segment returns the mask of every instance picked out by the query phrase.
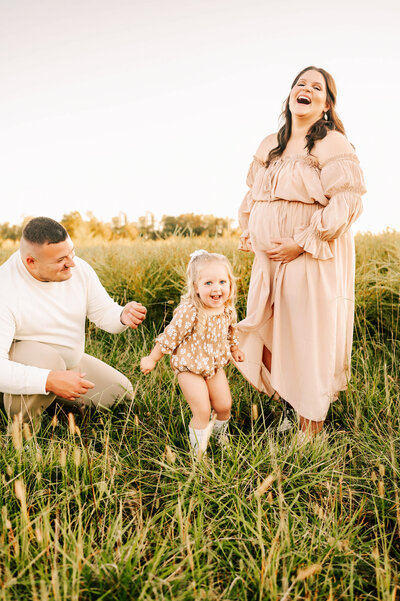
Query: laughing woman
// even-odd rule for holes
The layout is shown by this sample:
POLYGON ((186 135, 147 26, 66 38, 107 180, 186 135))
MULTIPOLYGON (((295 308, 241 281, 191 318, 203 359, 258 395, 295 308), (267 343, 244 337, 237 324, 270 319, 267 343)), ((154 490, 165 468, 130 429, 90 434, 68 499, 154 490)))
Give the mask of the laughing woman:
POLYGON ((301 432, 315 434, 321 430, 330 405, 346 387, 349 378, 354 314, 354 244, 350 227, 362 212, 361 196, 365 191, 363 176, 353 147, 346 138, 343 125, 335 111, 336 87, 332 76, 323 69, 308 66, 295 78, 283 112, 283 125, 277 134, 270 135, 262 141, 250 166, 247 182, 250 189, 240 206, 239 219, 242 232, 240 249, 255 252, 249 291, 246 317, 239 325, 240 341, 246 360, 237 366, 254 387, 270 395, 276 392, 294 408, 300 417, 301 432))

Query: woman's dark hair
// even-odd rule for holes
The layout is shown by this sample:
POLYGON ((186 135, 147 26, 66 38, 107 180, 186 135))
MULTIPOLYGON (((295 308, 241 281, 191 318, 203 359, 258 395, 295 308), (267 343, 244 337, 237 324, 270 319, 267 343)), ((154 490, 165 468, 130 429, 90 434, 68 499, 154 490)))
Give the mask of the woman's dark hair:
POLYGON ((22 236, 23 238, 31 243, 40 245, 47 244, 56 244, 63 241, 68 237, 68 233, 62 225, 53 219, 45 217, 37 217, 30 220, 23 229, 22 236))
MULTIPOLYGON (((306 148, 309 154, 316 141, 324 138, 327 134, 329 130, 336 130, 345 135, 345 132, 343 124, 335 110, 337 91, 335 82, 332 76, 324 69, 313 66, 310 66, 303 69, 296 77, 291 85, 291 89, 293 88, 301 76, 307 71, 312 70, 319 72, 324 78, 326 86, 327 102, 329 107, 326 113, 327 118, 322 117, 315 122, 310 128, 306 136, 306 148)), ((267 167, 273 159, 281 156, 286 147, 291 134, 292 124, 292 116, 289 107, 289 95, 285 102, 281 117, 283 124, 278 133, 278 145, 269 152, 266 162, 267 167)))

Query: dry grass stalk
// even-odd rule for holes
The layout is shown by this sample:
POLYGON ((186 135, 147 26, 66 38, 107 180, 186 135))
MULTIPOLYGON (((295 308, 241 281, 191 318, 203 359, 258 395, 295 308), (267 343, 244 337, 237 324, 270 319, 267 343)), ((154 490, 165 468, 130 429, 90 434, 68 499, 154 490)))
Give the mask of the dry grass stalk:
POLYGON ((272 474, 268 475, 257 488, 254 492, 254 495, 259 497, 267 491, 272 485, 276 478, 276 475, 272 473, 272 474))
POLYGON ((51 421, 51 425, 53 429, 57 426, 58 422, 58 419, 56 414, 54 414, 51 421))
POLYGON ((26 490, 23 481, 19 479, 15 481, 14 485, 15 495, 18 500, 19 500, 21 507, 21 511, 27 523, 29 523, 29 518, 27 509, 26 498, 26 490))
POLYGON ((60 453, 60 459, 59 457, 60 466, 63 468, 65 468, 66 464, 66 459, 67 455, 65 449, 63 448, 61 448, 60 453))
POLYGON ((255 422, 258 418, 259 417, 258 406, 257 404, 252 404, 252 417, 255 422))
POLYGON ((28 441, 32 439, 32 435, 30 427, 28 423, 24 422, 22 426, 23 432, 23 436, 26 441, 28 441))
POLYGON ((116 534, 116 539, 114 551, 115 553, 115 558, 116 562, 119 562, 121 559, 121 552, 122 542, 121 533, 120 529, 119 529, 116 534))
POLYGON ((175 463, 176 459, 176 454, 174 453, 169 445, 166 445, 165 450, 165 456, 168 463, 168 464, 172 465, 175 463))
POLYGON ((12 529, 12 525, 10 520, 8 518, 7 506, 3 506, 2 509, 2 518, 6 529, 8 530, 12 529))
POLYGON ((313 508, 315 515, 317 515, 320 520, 324 520, 326 519, 326 515, 323 509, 318 503, 314 503, 313 508))
POLYGON ((32 601, 39 601, 39 597, 37 591, 34 577, 32 569, 29 570, 29 574, 31 585, 31 595, 32 601))
POLYGON ((349 551, 350 548, 350 544, 348 539, 345 539, 337 541, 337 547, 339 551, 349 551))
POLYGON ((378 492, 379 496, 383 498, 385 495, 385 489, 383 480, 380 480, 378 483, 378 492))
POLYGON ((57 567, 53 567, 51 571, 51 580, 54 598, 57 601, 60 599, 60 590, 58 572, 57 567))
POLYGON ((297 582, 306 580, 313 575, 320 572, 322 568, 322 564, 314 564, 304 569, 299 569, 296 576, 279 601, 288 601, 290 597, 292 590, 297 582))
POLYGON ((44 539, 43 538, 43 534, 41 528, 37 527, 36 526, 35 533, 36 539, 38 543, 38 544, 42 544, 44 539))
POLYGON ((76 425, 74 416, 70 411, 68 414, 68 419, 69 431, 71 435, 75 435, 76 429, 76 425))
POLYGON ((41 601, 48 601, 49 597, 48 598, 48 593, 46 583, 41 578, 40 583, 40 597, 41 601))
POLYGON ((75 446, 73 453, 73 460, 76 467, 79 467, 81 463, 81 452, 80 448, 76 447, 75 446))
POLYGON ((18 415, 13 417, 13 419, 11 429, 12 440, 14 448, 19 451, 22 450, 22 436, 20 416, 18 415))
POLYGON ((135 414, 134 417, 134 423, 137 428, 139 425, 139 419, 137 414, 135 414))
POLYGON ((20 501, 21 504, 26 504, 26 493, 24 483, 20 480, 16 480, 14 484, 15 494, 16 498, 20 501))
POLYGON ((313 575, 320 572, 322 569, 322 565, 320 564, 314 564, 304 569, 299 569, 297 573, 296 580, 297 581, 302 581, 307 579, 313 575))

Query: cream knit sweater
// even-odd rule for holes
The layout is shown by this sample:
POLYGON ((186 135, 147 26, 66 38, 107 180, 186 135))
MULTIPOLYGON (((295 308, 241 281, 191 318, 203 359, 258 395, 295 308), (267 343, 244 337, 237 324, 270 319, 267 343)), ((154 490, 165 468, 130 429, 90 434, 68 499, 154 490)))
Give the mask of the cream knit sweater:
POLYGON ((46 382, 49 370, 23 365, 9 360, 9 350, 13 341, 29 340, 48 344, 57 349, 69 369, 78 365, 84 352, 85 338, 85 321, 86 317, 95 323, 98 327, 111 333, 120 333, 126 328, 120 321, 120 315, 123 308, 112 300, 100 282, 94 270, 82 259, 74 258, 75 265, 70 279, 62 282, 42 282, 34 279, 23 263, 18 250, 0 268, 0 391, 13 394, 45 394, 46 382))

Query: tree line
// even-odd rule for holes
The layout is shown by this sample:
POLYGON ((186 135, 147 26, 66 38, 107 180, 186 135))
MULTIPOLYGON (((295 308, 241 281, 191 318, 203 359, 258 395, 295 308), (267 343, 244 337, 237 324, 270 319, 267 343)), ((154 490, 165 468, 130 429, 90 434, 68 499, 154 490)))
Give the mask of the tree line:
MULTIPOLYGON (((223 218, 212 215, 201 215, 189 213, 176 216, 164 215, 158 223, 153 213, 147 212, 135 222, 129 222, 125 213, 121 213, 108 223, 103 222, 95 217, 93 213, 88 212, 85 220, 78 210, 63 215, 61 222, 71 236, 78 240, 99 238, 107 241, 124 239, 133 240, 139 237, 147 239, 167 238, 172 235, 193 236, 206 236, 217 237, 229 235, 232 231, 232 220, 228 218, 223 218)), ((15 242, 19 240, 24 226, 30 218, 28 217, 19 225, 11 225, 7 222, 0 224, 0 241, 8 241, 15 242)))

